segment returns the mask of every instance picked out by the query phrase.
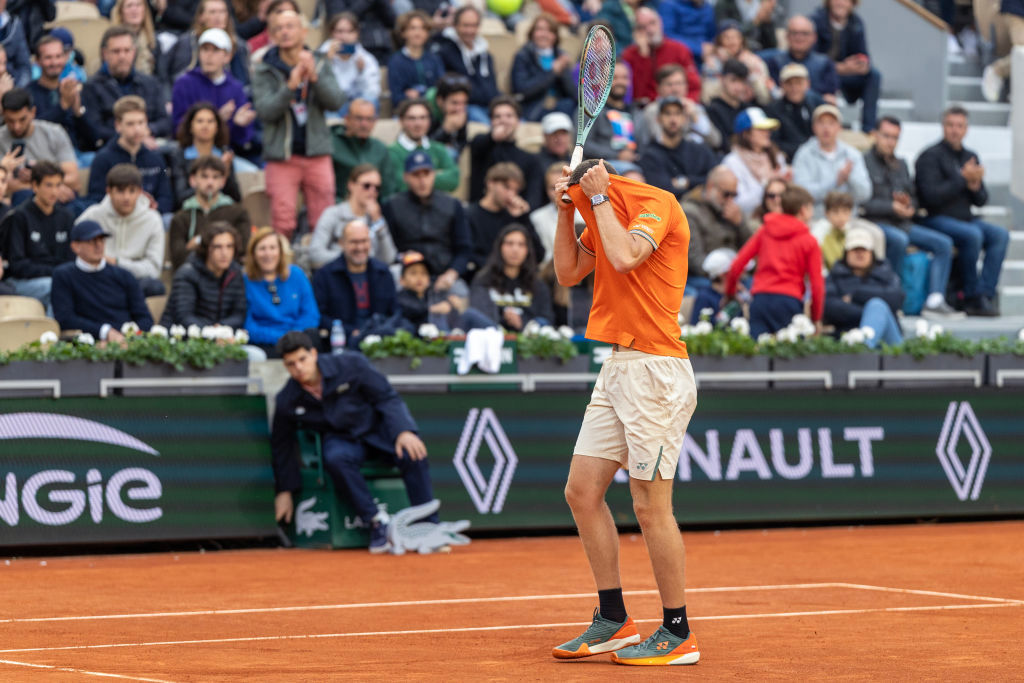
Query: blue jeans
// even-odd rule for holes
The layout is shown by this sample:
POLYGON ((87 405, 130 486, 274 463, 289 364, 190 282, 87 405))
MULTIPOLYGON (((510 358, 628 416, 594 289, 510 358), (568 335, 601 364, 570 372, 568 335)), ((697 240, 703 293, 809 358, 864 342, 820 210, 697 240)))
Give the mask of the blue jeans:
POLYGON ((942 233, 913 223, 909 231, 910 244, 932 255, 929 278, 929 293, 939 293, 945 296, 952 264, 952 254, 953 240, 948 236, 942 233))
POLYGON ((795 315, 803 312, 803 302, 799 299, 786 295, 767 293, 758 293, 753 296, 750 306, 750 334, 755 340, 763 333, 774 333, 789 325, 795 315))
POLYGON ((1009 242, 1009 235, 1006 229, 976 219, 969 222, 963 221, 947 216, 930 216, 922 220, 924 226, 949 236, 959 252, 959 262, 963 281, 964 295, 967 300, 981 296, 994 297, 1009 242), (977 262, 982 248, 985 252, 980 278, 977 269, 977 262))
POLYGON ((886 242, 886 247, 885 251, 886 259, 897 275, 901 275, 903 261, 909 241, 909 237, 907 233, 896 227, 879 223, 878 227, 883 231, 886 242))
POLYGON ((468 120, 489 125, 490 123, 490 116, 486 107, 474 104, 467 104, 467 116, 468 120))
POLYGON ((851 103, 859 99, 863 102, 861 122, 863 132, 870 132, 875 129, 877 122, 877 110, 880 91, 881 76, 877 69, 872 67, 868 74, 840 76, 840 88, 845 99, 851 103))
MULTIPOLYGON (((433 496, 427 460, 413 460, 407 456, 399 457, 395 454, 378 450, 357 441, 351 441, 331 432, 322 435, 322 445, 324 465, 339 490, 345 494, 361 519, 369 526, 378 510, 368 485, 359 469, 366 459, 367 450, 371 450, 387 463, 397 466, 401 473, 410 502, 414 506, 429 502, 433 496)), ((440 517, 435 513, 426 520, 437 523, 440 517)))
POLYGON ((17 295, 31 297, 40 301, 45 308, 47 316, 52 317, 53 315, 51 304, 51 285, 52 279, 48 276, 25 279, 9 279, 7 282, 13 286, 17 295))
POLYGON ((870 348, 875 348, 882 342, 892 346, 902 343, 903 340, 899 324, 889 305, 881 298, 876 297, 870 299, 865 303, 862 313, 860 323, 860 327, 869 327, 875 331, 874 338, 866 341, 866 345, 870 348))

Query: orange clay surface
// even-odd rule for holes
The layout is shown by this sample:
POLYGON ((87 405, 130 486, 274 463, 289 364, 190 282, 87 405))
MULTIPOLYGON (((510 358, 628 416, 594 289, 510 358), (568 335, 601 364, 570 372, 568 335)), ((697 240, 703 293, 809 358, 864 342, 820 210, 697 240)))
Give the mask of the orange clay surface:
MULTIPOLYGON (((688 612, 703 655, 696 667, 616 667, 607 654, 581 660, 555 661, 550 648, 581 633, 597 601, 582 549, 574 537, 482 540, 440 555, 372 556, 364 551, 265 550, 0 560, 0 681, 131 680, 162 681, 497 680, 524 681, 627 679, 760 680, 1024 681, 1024 522, 687 532, 688 612)), ((645 638, 660 620, 661 612, 643 541, 637 534, 620 537, 626 604, 645 638)))

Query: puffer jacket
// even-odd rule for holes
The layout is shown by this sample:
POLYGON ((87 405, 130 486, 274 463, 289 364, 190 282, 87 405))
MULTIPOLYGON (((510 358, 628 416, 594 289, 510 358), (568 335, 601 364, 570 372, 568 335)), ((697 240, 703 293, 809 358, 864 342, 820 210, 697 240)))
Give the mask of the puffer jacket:
POLYGON ((243 327, 246 319, 247 305, 244 279, 241 267, 235 262, 219 277, 215 276, 196 255, 192 255, 175 274, 166 308, 160 322, 165 328, 175 324, 186 326, 195 324, 201 326, 220 324, 236 328, 243 327))

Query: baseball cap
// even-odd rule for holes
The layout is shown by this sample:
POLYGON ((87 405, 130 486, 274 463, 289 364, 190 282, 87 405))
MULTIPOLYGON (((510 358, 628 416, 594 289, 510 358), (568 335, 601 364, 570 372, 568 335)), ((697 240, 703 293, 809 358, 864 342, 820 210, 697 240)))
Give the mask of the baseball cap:
POLYGON ((723 247, 712 250, 704 259, 702 264, 702 268, 707 274, 709 278, 714 279, 726 273, 730 268, 737 255, 737 251, 723 247))
POLYGON ((231 52, 233 48, 231 40, 227 33, 223 29, 217 28, 211 28, 204 31, 199 38, 198 45, 210 44, 220 49, 231 52))
POLYGON ((739 113, 734 121, 734 133, 739 134, 751 129, 770 130, 774 130, 780 126, 779 120, 768 117, 762 109, 758 107, 750 107, 739 113))
POLYGON ((845 250, 850 250, 858 248, 862 248, 870 250, 874 250, 874 240, 870 231, 862 227, 851 227, 846 233, 844 243, 845 250))
POLYGON ((90 220, 85 220, 73 225, 69 239, 73 242, 87 242, 101 236, 106 237, 110 236, 97 221, 90 220))
POLYGON ((67 28, 61 27, 54 27, 49 31, 49 35, 60 40, 66 50, 70 49, 74 47, 74 39, 72 33, 67 28))
POLYGON ((842 123, 842 115, 839 109, 835 105, 826 103, 815 108, 812 115, 812 123, 822 116, 825 115, 832 115, 840 123, 842 123))
POLYGON ((406 173, 410 173, 424 169, 429 169, 433 170, 435 167, 429 155, 421 149, 412 152, 406 159, 404 169, 406 173))
POLYGON ((683 102, 680 98, 673 96, 668 96, 659 100, 659 104, 658 109, 659 113, 663 111, 667 106, 671 105, 675 105, 685 109, 683 102))
POLYGON ((790 79, 795 78, 809 78, 809 70, 802 64, 794 62, 783 67, 780 73, 780 82, 785 82, 790 79))
POLYGON ((403 256, 401 260, 401 273, 403 273, 410 267, 417 264, 423 264, 427 269, 428 273, 430 272, 429 265, 427 265, 425 258, 422 254, 416 251, 408 251, 403 256))
POLYGON ((571 133, 574 131, 573 122, 567 114, 560 112, 551 112, 543 117, 541 121, 542 131, 544 135, 548 135, 558 131, 567 131, 571 133))

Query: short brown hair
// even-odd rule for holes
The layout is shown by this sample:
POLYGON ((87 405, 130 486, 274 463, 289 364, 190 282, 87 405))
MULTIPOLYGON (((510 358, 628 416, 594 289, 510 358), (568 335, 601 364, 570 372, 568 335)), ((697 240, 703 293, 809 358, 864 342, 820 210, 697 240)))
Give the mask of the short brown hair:
POLYGON ((432 23, 431 18, 424 10, 414 9, 399 16, 396 21, 395 30, 397 37, 397 43, 404 46, 403 34, 413 20, 420 19, 424 24, 428 35, 432 30, 432 23))
POLYGON ((662 82, 671 76, 677 73, 682 73, 685 78, 686 73, 685 69, 680 64, 674 63, 665 64, 658 68, 655 73, 655 80, 657 85, 661 85, 662 82))
POLYGON ((361 163, 352 168, 347 179, 347 183, 354 183, 363 175, 370 172, 380 172, 376 165, 368 163, 361 163))
POLYGON ((119 163, 112 167, 108 172, 106 178, 106 188, 123 189, 137 187, 142 188, 142 176, 140 170, 134 164, 128 163, 119 163))
POLYGON ((854 204, 853 196, 848 193, 839 191, 831 191, 826 196, 824 200, 824 205, 825 211, 830 211, 838 209, 848 209, 852 211, 854 204))
POLYGON ((431 114, 430 107, 428 101, 423 98, 411 98, 405 100, 400 103, 396 111, 396 116, 400 121, 407 114, 410 109, 416 106, 423 106, 426 110, 429 117, 431 114))
POLYGON ((791 185, 783 192, 781 200, 783 214, 794 216, 799 214, 803 207, 814 204, 814 200, 811 194, 804 188, 798 185, 791 185))
POLYGON ((522 109, 520 104, 513 96, 504 94, 499 94, 492 99, 488 106, 488 114, 489 118, 493 117, 495 109, 500 106, 511 106, 515 111, 518 118, 522 118, 522 109))
POLYGON ((120 122, 126 113, 139 112, 146 114, 146 105, 145 101, 142 97, 135 95, 128 95, 120 98, 114 103, 113 110, 115 121, 120 122))
POLYGON ((276 271, 279 278, 285 280, 289 277, 292 254, 288 241, 270 227, 262 227, 253 234, 246 247, 245 272, 249 279, 253 281, 262 280, 263 276, 256 261, 255 254, 256 247, 262 240, 271 236, 277 239, 281 254, 276 271))
POLYGON ((228 170, 226 164, 218 157, 211 155, 205 155, 199 157, 192 162, 189 167, 189 177, 193 176, 204 170, 212 170, 227 178, 228 170))
POLYGON ((235 257, 237 258, 240 252, 241 246, 241 239, 237 230, 229 223, 225 221, 213 221, 204 228, 200 242, 196 250, 197 255, 200 260, 205 262, 208 256, 210 245, 216 237, 222 234, 230 234, 234 241, 234 245, 235 257))
POLYGON ((485 183, 496 182, 513 181, 517 183, 521 190, 525 185, 525 180, 522 171, 518 166, 511 162, 500 162, 492 166, 487 170, 485 178, 485 183))
POLYGON ((101 38, 100 50, 105 50, 110 39, 127 36, 132 38, 134 46, 135 31, 134 30, 125 25, 114 25, 105 30, 101 38))

